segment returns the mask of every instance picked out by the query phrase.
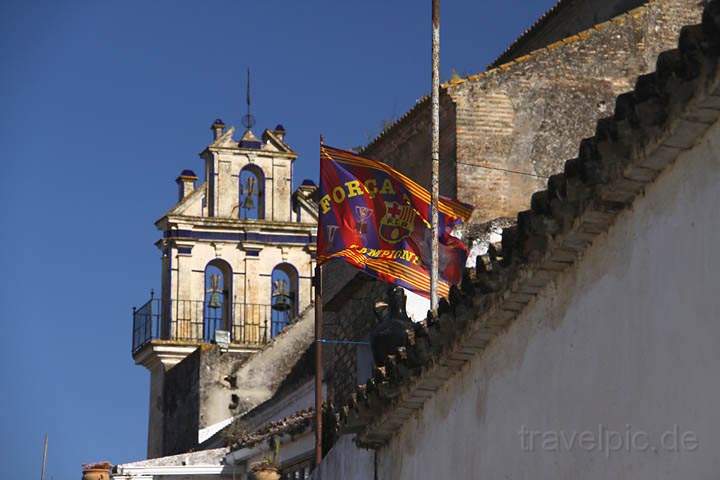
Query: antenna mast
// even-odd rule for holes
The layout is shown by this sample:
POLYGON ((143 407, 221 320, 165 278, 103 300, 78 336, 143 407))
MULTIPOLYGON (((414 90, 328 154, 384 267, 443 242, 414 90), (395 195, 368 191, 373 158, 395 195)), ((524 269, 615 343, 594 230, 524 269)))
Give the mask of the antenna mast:
POLYGON ((47 459, 48 447, 48 435, 46 432, 44 440, 43 455, 42 463, 41 476, 41 480, 45 480, 46 472, 47 459))
POLYGON ((248 66, 247 71, 246 96, 247 112, 248 113, 246 114, 251 115, 251 107, 250 86, 250 69, 248 66))
POLYGON ((255 120, 251 113, 251 105, 250 82, 250 68, 248 67, 247 71, 246 94, 246 98, 247 114, 243 116, 242 122, 245 127, 249 130, 254 126, 255 120))

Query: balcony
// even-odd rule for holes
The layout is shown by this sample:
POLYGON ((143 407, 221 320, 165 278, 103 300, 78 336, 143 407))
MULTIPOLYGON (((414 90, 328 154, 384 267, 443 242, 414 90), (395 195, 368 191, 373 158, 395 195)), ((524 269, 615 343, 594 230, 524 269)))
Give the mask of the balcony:
POLYGON ((296 320, 296 315, 290 311, 281 312, 274 310, 270 304, 261 304, 233 303, 219 307, 210 305, 208 301, 186 300, 162 300, 158 298, 152 298, 147 302, 133 310, 132 351, 133 355, 152 340, 165 340, 189 343, 210 343, 214 341, 216 330, 224 330, 230 332, 230 343, 258 348, 267 343, 288 324, 296 320))

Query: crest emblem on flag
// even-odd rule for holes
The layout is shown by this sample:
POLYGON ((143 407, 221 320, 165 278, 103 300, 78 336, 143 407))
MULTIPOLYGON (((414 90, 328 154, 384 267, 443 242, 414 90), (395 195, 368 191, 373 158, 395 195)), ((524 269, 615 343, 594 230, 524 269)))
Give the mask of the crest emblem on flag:
POLYGON ((373 213, 372 209, 368 207, 364 206, 356 206, 355 208, 357 221, 357 231, 361 234, 367 234, 367 225, 368 219, 373 213))
POLYGON ((410 205, 403 205, 393 201, 385 201, 385 214, 380 221, 379 235, 385 241, 392 244, 402 241, 412 233, 415 227, 415 211, 410 205))
POLYGON ((339 226, 335 225, 329 225, 327 226, 326 226, 328 234, 328 237, 331 242, 335 240, 334 239, 336 233, 339 228, 339 226))

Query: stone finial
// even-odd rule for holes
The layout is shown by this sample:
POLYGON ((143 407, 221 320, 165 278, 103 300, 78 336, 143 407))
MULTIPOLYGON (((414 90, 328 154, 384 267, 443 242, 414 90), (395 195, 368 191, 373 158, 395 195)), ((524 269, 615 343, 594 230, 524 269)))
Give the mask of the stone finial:
POLYGON ((222 135, 224 132, 225 125, 223 121, 222 120, 218 118, 213 123, 210 127, 213 132, 213 140, 215 141, 219 139, 222 135))
POLYGON ((179 195, 178 201, 180 201, 193 192, 195 188, 195 183, 198 178, 192 170, 186 169, 181 172, 181 173, 176 179, 179 189, 179 195))
POLYGON ((82 467, 83 476, 82 477, 83 480, 110 480, 111 474, 112 464, 107 461, 98 462, 89 464, 84 464, 82 467))
POLYGON ((304 179, 298 189, 301 193, 307 197, 312 194, 316 191, 318 187, 313 181, 309 179, 304 179))
POLYGON ((286 131, 283 125, 282 124, 278 124, 273 131, 273 133, 279 140, 284 142, 286 131))

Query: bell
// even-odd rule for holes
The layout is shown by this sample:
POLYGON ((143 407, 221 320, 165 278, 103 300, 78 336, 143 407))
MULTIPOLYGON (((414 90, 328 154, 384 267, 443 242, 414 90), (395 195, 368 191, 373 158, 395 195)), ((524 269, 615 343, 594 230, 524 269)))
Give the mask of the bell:
POLYGON ((208 307, 215 309, 222 307, 222 298, 221 293, 219 287, 219 281, 220 279, 218 275, 214 274, 210 276, 210 281, 211 285, 208 291, 209 295, 208 307))
POLYGON ((211 292, 210 297, 208 304, 209 307, 215 309, 220 308, 222 305, 222 298, 220 293, 218 292, 211 292))
POLYGON ((277 311, 284 312, 288 311, 292 309, 292 299, 288 291, 287 284, 284 280, 280 279, 275 281, 273 285, 272 304, 272 309, 277 311))
POLYGON ((246 196, 243 202, 243 208, 249 210, 254 208, 254 203, 253 199, 254 198, 249 195, 247 196, 246 196))
POLYGON ((292 309, 292 302, 290 296, 282 294, 274 295, 273 298, 274 300, 272 305, 272 309, 278 311, 283 312, 288 311, 292 309))
POLYGON ((246 183, 246 191, 247 195, 251 196, 254 195, 255 191, 255 186, 256 182, 255 178, 251 176, 247 178, 246 183))

